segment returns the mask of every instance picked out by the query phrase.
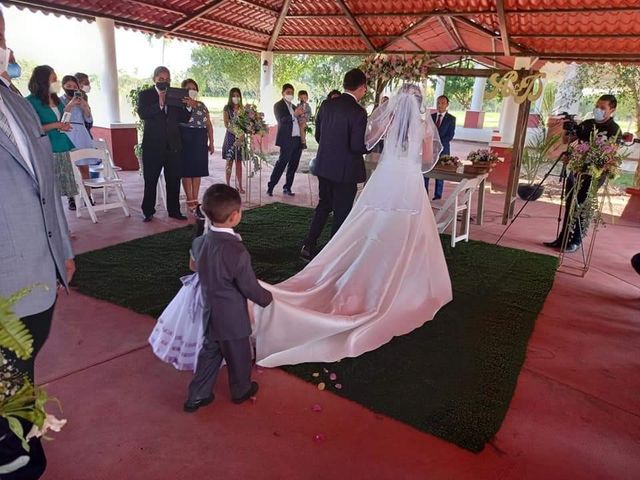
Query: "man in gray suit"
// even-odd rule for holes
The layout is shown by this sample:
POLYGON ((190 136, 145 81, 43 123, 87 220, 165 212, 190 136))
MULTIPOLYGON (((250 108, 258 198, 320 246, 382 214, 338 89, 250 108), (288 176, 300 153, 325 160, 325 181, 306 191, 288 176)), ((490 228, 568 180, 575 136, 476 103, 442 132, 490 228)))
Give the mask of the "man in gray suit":
MULTIPOLYGON (((33 369, 35 358, 48 336, 59 284, 67 288, 75 269, 67 224, 57 188, 51 144, 30 104, 21 97, 12 92, 5 83, 0 81, 0 190, 1 194, 0 227, 0 296, 8 296, 20 289, 38 284, 31 294, 15 305, 15 312, 26 325, 33 337, 33 356, 27 361, 15 359, 10 353, 2 352, 6 358, 14 361, 15 367, 35 381, 33 369)), ((29 463, 1 478, 38 478, 44 470, 46 462, 39 440, 30 441, 29 463)), ((16 437, 9 431, 7 423, 3 420, 0 427, 0 465, 6 465, 25 453, 16 437)), ((0 70, 6 69, 2 55, 8 55, 4 33, 4 19, 0 10, 0 70)), ((31 425, 25 424, 27 433, 31 425)))

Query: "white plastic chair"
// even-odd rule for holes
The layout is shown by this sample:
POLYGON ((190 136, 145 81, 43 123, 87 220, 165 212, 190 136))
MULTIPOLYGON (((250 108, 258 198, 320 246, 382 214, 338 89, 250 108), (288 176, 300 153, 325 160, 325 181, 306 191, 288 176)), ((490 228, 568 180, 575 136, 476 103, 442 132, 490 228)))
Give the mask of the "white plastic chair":
POLYGON ((158 179, 157 186, 157 202, 159 201, 166 211, 167 209, 167 205, 166 186, 164 172, 163 168, 158 179))
POLYGON ((487 174, 471 179, 464 179, 460 182, 455 190, 446 200, 444 204, 441 208, 436 208, 437 212, 435 219, 439 233, 444 233, 447 228, 451 225, 451 246, 455 247, 456 243, 460 241, 468 241, 470 228, 471 205, 473 194, 480 184, 487 176, 487 174), (458 216, 462 214, 460 221, 460 233, 458 230, 458 216))
POLYGON ((108 159, 106 150, 100 149, 79 149, 69 152, 70 159, 74 176, 79 193, 76 197, 76 213, 77 217, 81 217, 81 209, 85 207, 88 211, 93 223, 97 223, 96 208, 102 208, 103 211, 116 208, 122 208, 126 217, 130 216, 129 208, 126 202, 122 185, 123 181, 118 178, 110 178, 107 176, 109 169, 107 165, 108 159), (100 159, 105 167, 102 177, 94 179, 83 179, 75 162, 85 159, 100 159), (103 205, 92 206, 85 187, 93 189, 98 188, 103 188, 103 205), (108 203, 108 188, 113 188, 117 197, 117 201, 108 203))

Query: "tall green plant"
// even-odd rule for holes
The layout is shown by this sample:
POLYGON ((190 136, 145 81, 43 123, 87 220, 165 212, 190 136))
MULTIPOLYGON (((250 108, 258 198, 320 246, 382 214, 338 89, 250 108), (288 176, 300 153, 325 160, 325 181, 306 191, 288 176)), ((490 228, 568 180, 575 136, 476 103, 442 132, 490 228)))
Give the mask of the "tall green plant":
POLYGON ((130 90, 127 96, 127 98, 132 107, 132 112, 136 120, 136 124, 138 136, 138 142, 135 146, 134 149, 136 156, 140 158, 142 152, 141 139, 143 134, 144 126, 144 121, 138 116, 139 96, 140 92, 149 88, 151 88, 151 84, 143 84, 139 86, 130 90))

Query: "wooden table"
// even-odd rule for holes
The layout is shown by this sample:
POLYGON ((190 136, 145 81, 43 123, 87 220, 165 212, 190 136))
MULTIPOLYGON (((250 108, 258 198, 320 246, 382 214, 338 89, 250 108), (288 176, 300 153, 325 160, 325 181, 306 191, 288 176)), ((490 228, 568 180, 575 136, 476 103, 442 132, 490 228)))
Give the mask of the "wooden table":
POLYGON ((484 178, 479 185, 479 189, 477 207, 477 212, 475 222, 478 226, 483 224, 486 179, 487 173, 481 174, 459 173, 434 169, 423 175, 426 177, 438 180, 442 180, 454 182, 458 182, 458 183, 464 179, 474 179, 484 175, 484 178))

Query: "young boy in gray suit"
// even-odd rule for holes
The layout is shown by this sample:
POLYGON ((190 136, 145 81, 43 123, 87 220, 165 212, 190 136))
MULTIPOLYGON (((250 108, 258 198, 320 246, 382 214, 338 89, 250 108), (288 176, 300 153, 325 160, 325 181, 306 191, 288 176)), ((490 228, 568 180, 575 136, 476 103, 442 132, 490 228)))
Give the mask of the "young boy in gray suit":
POLYGON ((188 398, 184 405, 185 412, 194 412, 199 408, 209 404, 214 400, 213 389, 223 357, 227 365, 232 402, 239 404, 254 396, 258 390, 258 383, 251 381, 252 360, 250 339, 251 329, 247 299, 263 307, 268 306, 272 301, 271 293, 259 285, 251 264, 251 259, 239 236, 233 230, 241 221, 241 199, 238 190, 223 184, 216 184, 208 188, 204 195, 201 207, 212 225, 205 235, 194 240, 193 251, 198 251, 196 269, 199 274, 205 307, 210 313, 205 318, 203 346, 199 353, 195 375, 189 386, 188 398))

